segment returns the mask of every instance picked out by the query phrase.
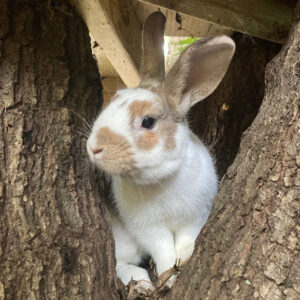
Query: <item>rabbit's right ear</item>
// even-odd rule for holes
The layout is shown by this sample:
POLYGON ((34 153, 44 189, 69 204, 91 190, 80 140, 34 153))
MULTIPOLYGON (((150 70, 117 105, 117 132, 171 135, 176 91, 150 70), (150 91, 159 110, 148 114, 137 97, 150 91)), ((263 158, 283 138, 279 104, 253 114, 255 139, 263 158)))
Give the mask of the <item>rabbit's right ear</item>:
POLYGON ((166 20, 165 16, 160 12, 158 11, 153 13, 149 16, 145 22, 143 29, 142 46, 142 51, 141 74, 141 78, 140 87, 146 88, 160 85, 163 80, 165 75, 164 58, 163 48, 164 42, 164 28, 166 20))
POLYGON ((163 87, 163 93, 176 118, 182 119, 190 108, 193 105, 209 96, 214 91, 221 81, 226 73, 235 50, 235 44, 233 40, 225 35, 212 38, 198 40, 186 48, 181 54, 167 75, 163 87))

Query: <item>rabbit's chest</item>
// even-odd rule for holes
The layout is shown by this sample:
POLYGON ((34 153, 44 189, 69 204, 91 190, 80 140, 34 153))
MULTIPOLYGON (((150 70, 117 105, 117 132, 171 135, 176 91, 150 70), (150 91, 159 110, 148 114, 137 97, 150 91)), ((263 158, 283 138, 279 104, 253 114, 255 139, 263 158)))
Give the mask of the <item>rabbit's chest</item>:
POLYGON ((117 204, 121 217, 126 223, 126 219, 137 226, 142 225, 145 223, 169 223, 172 227, 177 225, 175 224, 194 214, 191 203, 192 199, 186 199, 185 195, 180 190, 173 187, 156 186, 148 187, 137 187, 123 186, 114 191, 117 204))

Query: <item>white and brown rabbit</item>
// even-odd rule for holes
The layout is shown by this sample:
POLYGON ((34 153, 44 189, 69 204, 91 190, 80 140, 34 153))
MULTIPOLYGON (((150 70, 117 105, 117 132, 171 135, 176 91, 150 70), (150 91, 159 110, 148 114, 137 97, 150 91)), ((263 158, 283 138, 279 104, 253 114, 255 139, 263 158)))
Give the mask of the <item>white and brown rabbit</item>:
POLYGON ((139 266, 144 255, 150 255, 155 262, 158 276, 173 266, 178 258, 183 263, 191 256, 196 238, 207 219, 211 209, 213 199, 217 192, 217 178, 213 161, 207 149, 202 143, 190 130, 185 117, 191 107, 211 94, 225 75, 235 50, 235 44, 229 37, 223 36, 199 40, 185 49, 167 75, 164 74, 164 57, 162 52, 165 17, 159 11, 149 16, 144 26, 143 35, 143 54, 141 74, 142 79, 139 87, 120 90, 116 93, 111 102, 100 115, 95 122, 87 142, 87 150, 93 164, 111 175, 114 199, 117 209, 117 213, 111 212, 113 232, 116 248, 117 274, 126 285, 131 279, 138 281, 142 287, 152 287, 147 271, 139 266))

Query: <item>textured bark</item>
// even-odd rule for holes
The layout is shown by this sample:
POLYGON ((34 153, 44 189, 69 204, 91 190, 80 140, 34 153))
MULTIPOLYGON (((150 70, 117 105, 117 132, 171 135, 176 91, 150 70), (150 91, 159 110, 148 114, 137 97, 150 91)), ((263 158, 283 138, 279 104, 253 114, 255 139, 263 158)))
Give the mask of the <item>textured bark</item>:
POLYGON ((76 16, 64 1, 40 1, 20 0, 12 1, 0 0, 0 190, 0 299, 120 299, 118 283, 115 276, 113 247, 106 209, 101 202, 95 185, 96 179, 86 158, 85 141, 76 131, 83 128, 83 122, 75 113, 89 119, 94 118, 101 104, 101 85, 98 72, 91 53, 88 31, 80 18, 76 16))
MULTIPOLYGON (((113 246, 106 208, 99 197, 106 191, 106 184, 100 180, 99 196, 95 176, 85 155, 85 140, 75 131, 82 130, 83 123, 73 112, 77 113, 90 120, 94 118, 100 106, 100 81, 90 50, 88 33, 82 22, 63 1, 0 0, 0 233, 0 299, 117 299, 126 297, 115 276, 113 246)), ((239 153, 222 180, 211 217, 198 239, 194 256, 181 273, 176 284, 166 298, 175 299, 300 299, 299 212, 299 131, 300 67, 299 56, 300 26, 298 5, 297 24, 292 31, 289 40, 276 59, 269 64, 266 75, 266 94, 258 115, 243 137, 239 153)), ((250 125, 259 107, 263 88, 259 82, 262 78, 262 70, 276 46, 265 47, 263 41, 236 37, 241 52, 236 55, 237 60, 248 57, 250 62, 256 58, 261 64, 259 68, 245 62, 244 71, 235 61, 223 85, 228 85, 232 75, 238 73, 241 81, 231 83, 228 89, 220 87, 213 99, 196 107, 198 118, 207 117, 204 123, 194 123, 197 133, 206 137, 206 142, 215 145, 218 162, 221 175, 235 157, 242 131, 250 125), (246 85, 252 74, 255 79, 246 85)))
POLYGON ((262 101, 264 94, 264 74, 267 63, 277 54, 281 46, 264 40, 237 33, 233 35, 236 45, 236 52, 228 71, 225 77, 218 88, 211 96, 196 105, 193 109, 190 117, 193 130, 206 144, 210 146, 215 158, 219 177, 221 179, 225 172, 236 156, 240 143, 240 139, 242 134, 250 125, 256 116, 262 101))
POLYGON ((197 246, 193 256, 180 275, 176 284, 166 298, 171 299, 270 299, 300 299, 300 293, 300 215, 300 175, 299 171, 300 163, 299 107, 300 97, 300 4, 299 1, 295 16, 295 23, 288 40, 278 56, 268 64, 265 78, 266 86, 264 99, 257 116, 251 126, 243 135, 239 152, 234 162, 227 171, 220 185, 220 191, 214 202, 214 207, 208 222, 197 240, 197 246))

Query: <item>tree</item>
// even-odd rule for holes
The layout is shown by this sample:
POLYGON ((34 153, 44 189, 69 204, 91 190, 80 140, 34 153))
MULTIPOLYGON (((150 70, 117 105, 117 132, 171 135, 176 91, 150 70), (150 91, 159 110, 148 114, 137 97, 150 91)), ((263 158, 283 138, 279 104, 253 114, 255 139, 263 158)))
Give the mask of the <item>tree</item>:
POLYGON ((0 299, 120 299, 118 282, 114 273, 114 260, 113 245, 105 206, 101 203, 96 184, 96 179, 86 158, 85 141, 77 132, 83 128, 84 122, 77 115, 91 120, 95 117, 101 106, 101 83, 95 62, 92 57, 88 31, 86 27, 65 1, 42 1, 20 0, 12 1, 0 0, 0 7, 0 158, 0 299))
MULTIPOLYGON (((86 158, 85 139, 76 131, 82 131, 85 123, 81 118, 92 120, 100 109, 101 85, 95 63, 91 54, 88 30, 66 1, 28 0, 0 1, 0 210, 0 299, 126 299, 126 291, 115 275, 113 244, 107 211, 104 202, 107 185, 103 179, 97 176, 86 158)), ((300 65, 299 61, 300 3, 295 15, 295 23, 288 40, 278 56, 267 67, 265 96, 257 116, 249 129, 243 135, 239 151, 232 165, 225 171, 234 158, 243 129, 250 125, 259 107, 262 87, 259 83, 263 68, 249 68, 247 74, 259 70, 251 87, 254 99, 244 100, 243 107, 251 100, 251 117, 240 117, 238 111, 234 114, 222 114, 211 123, 195 120, 203 108, 210 119, 215 115, 217 104, 222 107, 222 86, 217 92, 215 100, 201 103, 193 116, 193 124, 209 143, 217 125, 223 123, 215 141, 224 151, 233 144, 235 151, 219 166, 220 174, 227 172, 222 180, 210 219, 199 236, 193 257, 180 274, 177 283, 164 298, 171 299, 299 299, 299 271, 300 266, 299 245, 299 137, 296 130, 299 125, 299 110, 300 65), (226 141, 221 132, 229 132, 231 123, 235 125, 233 141, 226 141)), ((277 48, 256 40, 263 53, 257 61, 263 66, 277 48)), ((236 81, 235 73, 244 62, 242 54, 238 54, 240 61, 233 66, 225 81, 236 81)), ((236 38, 247 51, 249 40, 242 37, 236 38)), ((235 98, 244 89, 234 91, 235 98)), ((223 157, 218 149, 216 157, 223 157)))
POLYGON ((298 2, 294 18, 294 25, 290 33, 288 40, 278 55, 268 64, 265 79, 266 85, 264 98, 258 114, 251 126, 243 135, 238 155, 223 177, 210 218, 197 240, 197 246, 192 258, 179 276, 177 284, 165 298, 170 299, 300 299, 300 287, 299 216, 300 212, 299 169, 300 137, 299 133, 300 67, 299 55, 300 32, 300 2, 298 2))

